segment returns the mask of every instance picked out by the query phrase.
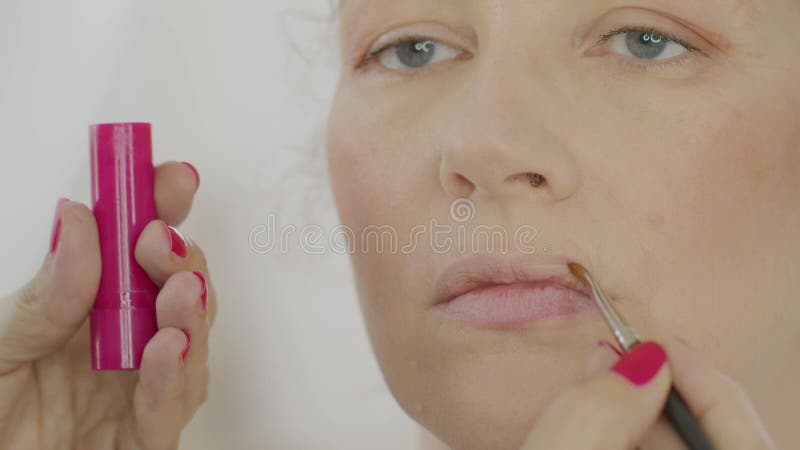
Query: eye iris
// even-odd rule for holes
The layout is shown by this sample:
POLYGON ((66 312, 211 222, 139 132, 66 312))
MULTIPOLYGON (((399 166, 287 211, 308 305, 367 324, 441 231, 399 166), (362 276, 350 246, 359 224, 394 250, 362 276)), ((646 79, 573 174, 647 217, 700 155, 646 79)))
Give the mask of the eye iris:
POLYGON ((653 59, 660 55, 668 44, 669 40, 662 35, 652 32, 628 32, 626 35, 626 44, 629 51, 636 57, 644 59, 653 59))
POLYGON ((435 43, 430 40, 414 40, 408 42, 402 43, 396 47, 396 53, 399 60, 406 66, 416 68, 424 65, 428 63, 433 59, 435 52, 435 43))

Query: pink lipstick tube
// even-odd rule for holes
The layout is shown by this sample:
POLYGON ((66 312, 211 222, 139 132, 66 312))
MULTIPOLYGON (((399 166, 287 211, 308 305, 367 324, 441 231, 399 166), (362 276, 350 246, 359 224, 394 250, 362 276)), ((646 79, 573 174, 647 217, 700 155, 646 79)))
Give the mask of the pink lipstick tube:
POLYGON ((134 370, 139 369, 145 345, 158 330, 155 307, 155 299, 159 289, 135 260, 134 252, 137 239, 146 225, 156 218, 154 194, 154 169, 152 161, 151 127, 149 123, 109 123, 90 125, 91 186, 93 211, 98 227, 102 265, 100 284, 90 317, 92 370, 134 370))

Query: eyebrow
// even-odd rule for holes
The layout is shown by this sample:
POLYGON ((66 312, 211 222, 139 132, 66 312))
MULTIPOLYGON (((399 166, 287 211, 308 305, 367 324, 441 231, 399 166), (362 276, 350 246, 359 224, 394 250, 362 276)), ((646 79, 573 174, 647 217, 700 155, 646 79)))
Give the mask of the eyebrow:
MULTIPOLYGON (((763 16, 766 0, 704 0, 699 2, 695 0, 643 0, 639 3, 650 5, 660 5, 663 11, 668 12, 674 9, 685 12, 687 16, 698 15, 711 15, 715 9, 722 8, 727 10, 733 16, 739 17, 735 20, 754 21, 763 16)), ((342 43, 353 42, 358 34, 357 27, 349 26, 351 20, 358 22, 365 18, 382 0, 330 0, 336 4, 339 21, 339 38, 342 43)), ((475 1, 482 2, 486 0, 425 0, 440 5, 445 4, 475 1)), ((712 34, 723 42, 727 42, 719 29, 715 31, 713 27, 704 31, 712 34)), ((784 2, 796 2, 800 0, 780 0, 784 2)), ((506 0, 492 0, 500 3, 506 0)), ((702 24, 694 23, 697 27, 702 24)), ((531 3, 536 0, 527 0, 531 3)), ((394 0, 388 0, 391 4, 394 0)), ((377 7, 378 11, 383 8, 377 7)))

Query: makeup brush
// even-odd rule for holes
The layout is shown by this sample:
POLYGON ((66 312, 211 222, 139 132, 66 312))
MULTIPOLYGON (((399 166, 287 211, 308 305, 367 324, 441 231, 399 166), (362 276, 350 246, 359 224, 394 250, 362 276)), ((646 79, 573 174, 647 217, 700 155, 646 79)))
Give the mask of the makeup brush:
MULTIPOLYGON (((571 262, 567 266, 576 277, 585 279, 590 285, 596 302, 615 338, 626 354, 640 342, 640 337, 636 332, 619 314, 612 306, 601 289, 599 285, 582 265, 571 262)), ((675 389, 671 386, 663 414, 665 414, 686 445, 692 450, 713 450, 714 448, 705 435, 683 399, 675 389)))

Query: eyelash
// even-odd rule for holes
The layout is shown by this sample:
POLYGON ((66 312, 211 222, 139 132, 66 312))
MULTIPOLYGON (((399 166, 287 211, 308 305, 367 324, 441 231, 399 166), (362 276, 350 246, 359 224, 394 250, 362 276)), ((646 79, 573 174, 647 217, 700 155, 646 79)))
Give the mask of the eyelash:
MULTIPOLYGON (((607 42, 611 37, 621 34, 632 32, 652 33, 663 37, 670 41, 678 44, 684 47, 687 51, 700 54, 707 57, 709 56, 701 49, 669 33, 663 32, 652 27, 640 26, 625 26, 613 29, 603 34, 595 45, 607 42)), ((404 43, 416 41, 433 41, 441 44, 441 42, 426 36, 415 34, 409 34, 398 37, 387 43, 378 49, 370 53, 356 66, 356 70, 362 69, 370 65, 379 58, 382 53, 394 47, 404 43)), ((632 63, 638 67, 665 65, 674 64, 674 62, 665 62, 667 63, 651 64, 632 63)), ((415 69, 418 71, 423 69, 415 69)))
POLYGON ((382 53, 391 48, 407 42, 420 41, 428 41, 428 40, 440 43, 440 41, 425 36, 413 34, 400 36, 387 43, 375 51, 369 53, 363 61, 355 68, 360 69, 369 65, 376 60, 382 53))
POLYGON ((651 27, 641 26, 625 26, 616 28, 602 35, 596 44, 607 42, 612 37, 621 34, 632 32, 650 33, 661 36, 674 43, 676 43, 682 46, 688 51, 695 52, 707 56, 703 50, 669 33, 661 31, 651 27))

